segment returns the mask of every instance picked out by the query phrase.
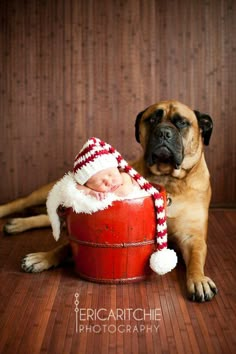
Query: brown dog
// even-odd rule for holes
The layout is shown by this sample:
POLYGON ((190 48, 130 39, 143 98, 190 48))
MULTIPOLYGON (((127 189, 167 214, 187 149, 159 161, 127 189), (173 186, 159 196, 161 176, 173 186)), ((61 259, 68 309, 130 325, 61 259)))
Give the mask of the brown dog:
POLYGON ((167 210, 169 239, 173 241, 182 253, 187 269, 187 288, 190 299, 202 302, 212 299, 217 292, 217 288, 212 280, 204 275, 204 267, 207 250, 206 244, 208 220, 208 211, 211 195, 210 178, 203 152, 203 144, 208 145, 212 131, 213 124, 211 118, 207 115, 191 109, 177 101, 164 101, 151 106, 137 116, 136 123, 136 140, 142 144, 144 155, 132 165, 137 170, 148 180, 165 186, 169 203, 167 210))
MULTIPOLYGON (((169 239, 173 241, 182 253, 187 269, 187 288, 190 299, 201 302, 211 300, 217 292, 217 288, 212 280, 204 275, 204 267, 207 250, 206 242, 208 219, 208 210, 211 194, 209 175, 203 152, 203 144, 208 145, 212 130, 212 120, 208 115, 199 113, 176 101, 165 101, 153 105, 138 114, 135 125, 137 141, 141 143, 144 153, 139 160, 132 164, 135 169, 151 182, 157 183, 165 186, 169 203, 167 210, 169 239)), ((70 253, 70 247, 68 243, 47 252, 41 252, 27 255, 23 260, 22 267, 26 272, 39 272, 61 263, 70 253)), ((27 197, 2 206, 0 206, 0 216, 4 216, 28 206, 39 204, 45 201, 48 193, 53 183, 36 191, 27 197)), ((5 231, 10 234, 34 227, 49 226, 49 221, 47 215, 41 215, 24 219, 12 219, 5 226, 5 231)))

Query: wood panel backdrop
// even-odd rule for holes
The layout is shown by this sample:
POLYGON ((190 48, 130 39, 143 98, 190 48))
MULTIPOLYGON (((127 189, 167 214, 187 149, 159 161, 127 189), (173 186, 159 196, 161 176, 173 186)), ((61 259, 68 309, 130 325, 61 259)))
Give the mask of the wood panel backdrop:
POLYGON ((213 204, 233 205, 236 200, 236 174, 235 169, 236 135, 236 2, 232 0, 211 0, 205 1, 171 0, 1 0, 0 7, 1 28, 0 35, 0 127, 1 131, 0 150, 1 203, 30 192, 37 187, 60 177, 71 168, 74 157, 88 137, 95 135, 110 142, 128 159, 134 159, 142 152, 134 137, 134 123, 137 113, 156 101, 173 98, 181 101, 193 108, 210 114, 214 120, 214 133, 210 145, 206 150, 206 156, 211 174, 213 187, 213 204))

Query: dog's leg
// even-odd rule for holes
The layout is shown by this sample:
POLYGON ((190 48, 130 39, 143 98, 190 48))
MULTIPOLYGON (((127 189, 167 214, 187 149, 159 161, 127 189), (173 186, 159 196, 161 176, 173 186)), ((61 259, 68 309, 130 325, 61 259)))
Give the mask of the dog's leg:
POLYGON ((66 243, 66 244, 59 246, 52 250, 47 252, 42 252, 32 253, 27 255, 22 259, 22 263, 21 265, 22 269, 26 272, 41 272, 45 270, 48 270, 49 268, 58 266, 71 256, 71 248, 69 243, 66 243))
POLYGON ((13 201, 3 205, 0 205, 0 217, 4 217, 14 213, 19 212, 29 207, 43 204, 46 202, 47 196, 50 190, 53 186, 55 182, 48 184, 38 189, 27 196, 22 198, 17 199, 13 201))
MULTIPOLYGON (((9 215, 23 210, 26 208, 33 206, 44 204, 46 201, 47 196, 51 188, 53 187, 54 183, 49 184, 44 186, 35 191, 29 195, 6 204, 0 206, 0 217, 4 217, 9 215)), ((8 220, 3 229, 6 234, 13 234, 17 233, 34 228, 38 228, 50 226, 49 219, 47 215, 40 215, 36 216, 23 218, 15 218, 8 220)))
POLYGON ((5 225, 4 224, 3 230, 5 234, 14 234, 22 232, 30 229, 37 228, 49 227, 50 223, 48 215, 46 215, 40 214, 42 215, 38 215, 24 218, 17 218, 9 219, 5 225))
POLYGON ((189 236, 179 245, 187 268, 187 289, 189 298, 193 301, 203 302, 211 300, 216 294, 218 290, 214 282, 208 277, 204 275, 204 268, 207 251, 207 246, 204 237, 194 236, 189 236))

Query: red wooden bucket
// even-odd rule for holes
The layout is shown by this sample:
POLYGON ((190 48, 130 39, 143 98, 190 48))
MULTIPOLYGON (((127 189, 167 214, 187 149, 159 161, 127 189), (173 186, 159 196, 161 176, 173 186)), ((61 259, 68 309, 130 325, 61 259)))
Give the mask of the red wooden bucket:
MULTIPOLYGON (((133 199, 128 199, 121 201, 115 201, 112 206, 104 210, 98 211, 92 214, 76 213, 70 208, 63 213, 66 221, 68 236, 72 249, 76 271, 79 276, 90 281, 106 283, 127 283, 141 280, 147 278, 152 272, 149 266, 149 260, 150 256, 155 249, 156 221, 156 216, 152 197, 147 196, 133 199)), ((165 190, 159 186, 158 187, 166 201, 165 190)))

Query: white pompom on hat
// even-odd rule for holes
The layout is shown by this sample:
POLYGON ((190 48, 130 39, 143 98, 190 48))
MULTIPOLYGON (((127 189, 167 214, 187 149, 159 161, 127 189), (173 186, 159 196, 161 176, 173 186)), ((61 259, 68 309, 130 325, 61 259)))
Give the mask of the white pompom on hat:
POLYGON ((120 154, 112 146, 97 138, 93 137, 87 141, 75 159, 73 172, 75 180, 82 185, 86 183, 88 179, 98 172, 104 169, 114 167, 119 167, 137 182, 141 189, 142 189, 149 193, 153 198, 156 212, 157 230, 156 240, 157 244, 157 250, 150 256, 150 266, 153 271, 161 275, 162 275, 172 270, 177 265, 177 257, 175 251, 167 248, 167 234, 166 213, 164 200, 162 194, 155 188, 126 162, 120 154))

